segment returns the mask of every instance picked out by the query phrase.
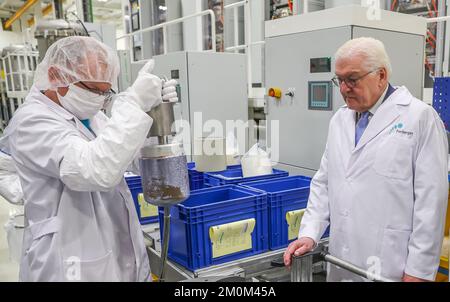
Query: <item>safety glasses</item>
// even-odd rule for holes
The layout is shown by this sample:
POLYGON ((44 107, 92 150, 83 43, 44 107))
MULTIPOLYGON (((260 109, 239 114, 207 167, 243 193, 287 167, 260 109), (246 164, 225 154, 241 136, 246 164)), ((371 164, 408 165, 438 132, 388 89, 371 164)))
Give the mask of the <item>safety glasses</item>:
POLYGON ((81 85, 87 90, 98 95, 104 96, 105 98, 105 102, 103 108, 107 108, 108 106, 111 102, 113 98, 116 93, 111 87, 108 91, 103 91, 96 89, 92 88, 88 86, 84 83, 80 81, 81 82, 77 82, 81 85))
POLYGON ((379 70, 381 68, 377 68, 377 69, 370 71, 367 73, 359 77, 353 78, 347 78, 343 79, 336 76, 331 80, 335 86, 339 87, 343 84, 341 83, 345 83, 348 88, 355 88, 359 81, 361 80, 368 75, 379 70))

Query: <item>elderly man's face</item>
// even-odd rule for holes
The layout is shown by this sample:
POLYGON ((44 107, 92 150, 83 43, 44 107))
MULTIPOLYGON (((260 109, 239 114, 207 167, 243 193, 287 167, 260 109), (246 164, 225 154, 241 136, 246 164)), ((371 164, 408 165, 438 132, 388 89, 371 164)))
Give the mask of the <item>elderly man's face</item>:
POLYGON ((340 91, 346 103, 349 108, 358 112, 363 112, 367 111, 377 102, 387 85, 387 73, 384 67, 382 68, 374 70, 367 70, 364 66, 364 58, 360 56, 349 58, 343 58, 336 61, 335 70, 336 76, 340 79, 357 79, 355 87, 349 87, 344 80, 340 85, 340 91))

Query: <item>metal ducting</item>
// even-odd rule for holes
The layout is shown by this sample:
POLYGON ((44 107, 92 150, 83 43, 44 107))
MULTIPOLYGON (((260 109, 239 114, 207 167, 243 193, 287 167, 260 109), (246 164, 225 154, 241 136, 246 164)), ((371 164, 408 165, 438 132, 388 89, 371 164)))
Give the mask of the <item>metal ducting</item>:
POLYGON ((60 39, 71 36, 84 36, 88 35, 84 28, 81 24, 74 22, 61 19, 55 20, 42 20, 38 21, 34 35, 38 42, 39 60, 40 62, 43 58, 48 48, 55 42, 60 39))

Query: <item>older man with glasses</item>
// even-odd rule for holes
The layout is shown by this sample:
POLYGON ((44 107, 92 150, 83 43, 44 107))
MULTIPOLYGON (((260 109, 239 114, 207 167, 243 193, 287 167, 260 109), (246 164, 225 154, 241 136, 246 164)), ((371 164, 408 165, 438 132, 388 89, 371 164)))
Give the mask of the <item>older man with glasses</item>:
MULTIPOLYGON (((285 264, 290 267, 292 254, 298 256, 313 250, 326 229, 330 224, 329 252, 333 255, 367 270, 377 276, 400 281, 417 281, 434 280, 438 269, 443 236, 448 193, 447 138, 443 123, 434 109, 411 95, 406 87, 394 87, 388 82, 393 70, 382 42, 372 38, 360 38, 346 42, 335 54, 335 76, 332 80, 340 89, 346 105, 339 109, 330 122, 327 144, 319 169, 313 179, 307 209, 302 220, 298 239, 290 244, 284 255, 285 264)), ((368 281, 331 264, 328 271, 328 281, 368 281)))

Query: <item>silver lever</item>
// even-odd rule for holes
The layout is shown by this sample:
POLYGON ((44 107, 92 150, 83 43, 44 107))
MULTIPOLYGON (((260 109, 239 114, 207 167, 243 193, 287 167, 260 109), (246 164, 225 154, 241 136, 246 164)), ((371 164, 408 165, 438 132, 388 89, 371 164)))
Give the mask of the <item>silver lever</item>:
POLYGON ((318 254, 321 260, 322 260, 340 267, 357 275, 375 282, 395 282, 395 281, 367 271, 353 264, 333 256, 326 251, 323 246, 320 246, 313 251, 308 253, 301 256, 292 256, 291 282, 313 282, 312 274, 313 276, 313 257, 318 254))

